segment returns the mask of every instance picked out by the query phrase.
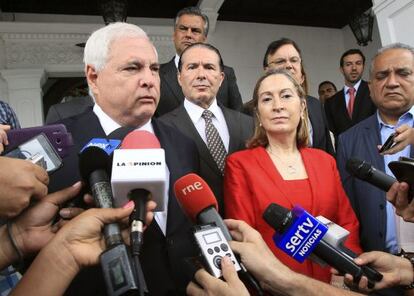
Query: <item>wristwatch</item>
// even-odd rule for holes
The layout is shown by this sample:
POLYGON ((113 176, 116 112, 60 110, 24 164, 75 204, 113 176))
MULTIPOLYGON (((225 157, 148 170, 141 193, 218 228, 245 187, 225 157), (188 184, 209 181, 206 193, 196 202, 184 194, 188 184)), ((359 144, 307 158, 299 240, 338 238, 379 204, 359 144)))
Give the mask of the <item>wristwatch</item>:
MULTIPOLYGON (((414 253, 406 252, 402 249, 401 250, 397 255, 401 257, 409 260, 412 266, 412 267, 414 271, 414 253)), ((408 285, 402 286, 403 289, 407 290, 414 289, 414 280, 412 283, 408 285)))

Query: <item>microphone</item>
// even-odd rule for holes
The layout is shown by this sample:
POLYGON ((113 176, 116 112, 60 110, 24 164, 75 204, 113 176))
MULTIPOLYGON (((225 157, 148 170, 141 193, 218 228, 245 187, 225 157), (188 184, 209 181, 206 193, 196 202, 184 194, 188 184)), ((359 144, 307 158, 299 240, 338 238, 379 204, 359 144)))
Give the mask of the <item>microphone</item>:
POLYGON ((379 170, 375 168, 370 164, 364 161, 354 158, 350 158, 346 163, 346 170, 353 176, 357 178, 367 182, 375 186, 384 191, 388 191, 393 183, 397 181, 394 177, 390 176, 379 170))
POLYGON ((230 232, 218 212, 218 204, 213 192, 206 182, 199 176, 193 173, 191 173, 182 177, 175 182, 174 187, 175 194, 182 208, 188 217, 195 223, 203 225, 213 223, 221 229, 225 237, 230 242, 232 239, 230 232))
MULTIPOLYGON (((130 236, 132 244, 131 249, 139 281, 146 291, 146 286, 144 277, 139 260, 139 256, 143 243, 143 229, 145 224, 146 208, 146 202, 150 199, 157 201, 157 207, 154 211, 163 211, 165 207, 166 184, 168 179, 165 157, 165 151, 161 149, 159 141, 151 132, 135 130, 126 135, 123 139, 120 149, 114 151, 111 183, 115 198, 115 205, 121 206, 130 200, 134 200, 135 206, 134 211, 130 214, 131 231, 130 236)), ((129 128, 115 130, 121 137, 129 128)))
POLYGON ((299 206, 295 206, 291 211, 277 204, 271 203, 266 209, 263 214, 263 218, 276 232, 273 239, 277 247, 296 260, 301 263, 312 253, 325 262, 336 269, 341 273, 347 273, 352 275, 358 281, 363 275, 368 278, 369 284, 372 288, 375 282, 381 280, 383 276, 374 269, 368 266, 360 266, 355 263, 350 255, 339 250, 323 239, 329 228, 319 221, 299 206))
POLYGON ((138 188, 144 189, 151 194, 151 198, 158 204, 154 211, 164 211, 165 207, 166 185, 168 178, 165 157, 165 151, 161 149, 158 139, 150 132, 134 130, 124 137, 120 149, 115 150, 113 156, 112 173, 111 182, 114 195, 114 203, 116 207, 121 207, 127 203, 131 198, 131 191, 134 194, 149 194, 142 191, 140 192, 134 190, 138 188))
MULTIPOLYGON (((190 173, 177 180, 174 185, 174 192, 181 207, 188 217, 195 223, 203 225, 210 224, 214 224, 219 227, 224 236, 227 241, 233 240, 231 235, 227 227, 218 212, 218 208, 217 201, 211 189, 205 181, 201 177, 194 173, 190 173)), ((257 292, 258 295, 263 295, 263 292, 256 280, 247 270, 245 266, 240 261, 239 264, 242 271, 240 275, 243 280, 253 289, 257 292)))
MULTIPOLYGON (((135 279, 134 269, 126 246, 123 241, 119 225, 115 223, 104 225, 104 235, 107 249, 100 256, 101 265, 107 288, 108 295, 114 296, 123 295, 132 291, 136 291, 140 288, 135 279)), ((113 204, 113 197, 108 174, 110 170, 111 158, 110 154, 114 147, 108 144, 110 142, 105 139, 92 139, 81 151, 79 157, 79 163, 80 175, 91 191, 97 205, 102 208, 112 208, 113 204)))

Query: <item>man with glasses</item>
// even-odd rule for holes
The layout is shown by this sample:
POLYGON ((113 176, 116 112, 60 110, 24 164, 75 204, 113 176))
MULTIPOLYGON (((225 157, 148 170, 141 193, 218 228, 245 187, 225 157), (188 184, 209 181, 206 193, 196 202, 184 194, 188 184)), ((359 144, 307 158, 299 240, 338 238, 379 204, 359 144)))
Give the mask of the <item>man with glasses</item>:
POLYGON ((321 149, 333 155, 334 151, 323 107, 318 99, 308 95, 308 86, 306 74, 304 70, 303 61, 300 49, 297 44, 293 40, 286 38, 281 38, 281 39, 271 42, 268 47, 264 56, 263 63, 263 67, 265 71, 272 69, 285 69, 290 72, 295 79, 299 82, 307 95, 306 100, 308 112, 308 123, 310 135, 310 146, 316 148, 321 149))

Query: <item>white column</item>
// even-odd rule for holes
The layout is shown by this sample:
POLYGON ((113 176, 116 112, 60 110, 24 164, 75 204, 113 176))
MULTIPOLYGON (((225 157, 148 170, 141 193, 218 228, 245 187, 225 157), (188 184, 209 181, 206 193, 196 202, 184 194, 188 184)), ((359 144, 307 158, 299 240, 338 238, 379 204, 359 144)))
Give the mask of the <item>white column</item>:
POLYGON ((201 10, 204 14, 206 14, 209 20, 209 32, 211 33, 215 32, 216 25, 218 16, 219 16, 218 12, 220 8, 224 2, 224 0, 199 0, 198 4, 197 5, 201 10))
POLYGON ((373 10, 377 18, 378 27, 381 38, 381 42, 383 46, 396 42, 402 42, 414 46, 414 35, 412 29, 414 25, 414 0, 374 0, 373 10))
POLYGON ((42 87, 46 80, 46 73, 44 69, 9 69, 5 70, 0 70, 1 75, 6 81, 8 85, 8 96, 10 105, 16 113, 22 127, 38 126, 43 124, 43 98, 42 87))

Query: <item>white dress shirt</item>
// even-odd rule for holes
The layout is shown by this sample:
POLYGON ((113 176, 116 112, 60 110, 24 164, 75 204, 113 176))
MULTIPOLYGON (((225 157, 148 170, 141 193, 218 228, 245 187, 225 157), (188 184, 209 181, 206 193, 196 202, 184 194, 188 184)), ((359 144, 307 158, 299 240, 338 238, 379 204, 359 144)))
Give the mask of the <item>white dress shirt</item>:
MULTIPOLYGON (((96 115, 106 135, 108 135, 117 129, 121 127, 121 126, 105 113, 102 109, 98 104, 94 104, 93 111, 96 115)), ((166 190, 166 194, 164 197, 164 211, 160 212, 155 212, 154 217, 162 232, 166 235, 168 207, 169 178, 169 170, 166 165, 167 171, 166 190)), ((136 130, 141 130, 150 132, 155 135, 151 120, 151 118, 149 121, 136 130)))
MULTIPOLYGON (((347 107, 350 99, 350 97, 348 92, 350 88, 349 86, 345 85, 344 88, 345 104, 346 108, 347 107)), ((355 97, 356 97, 360 84, 361 84, 361 80, 359 80, 353 87, 355 90, 355 95, 354 93, 355 97)))
MULTIPOLYGON (((213 101, 208 110, 212 112, 214 116, 212 118, 212 123, 217 130, 228 154, 229 148, 229 144, 230 138, 228 129, 227 124, 225 120, 224 115, 220 107, 218 105, 215 97, 213 101)), ((200 136, 207 145, 207 139, 205 131, 205 120, 202 116, 205 109, 191 102, 185 97, 184 103, 184 107, 192 121, 200 136)))

